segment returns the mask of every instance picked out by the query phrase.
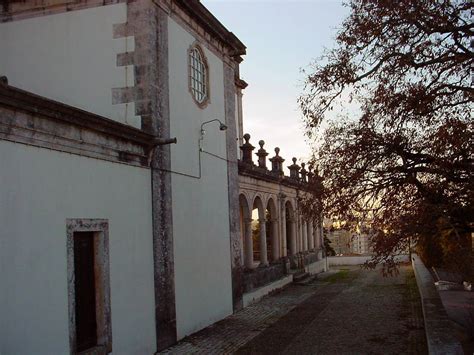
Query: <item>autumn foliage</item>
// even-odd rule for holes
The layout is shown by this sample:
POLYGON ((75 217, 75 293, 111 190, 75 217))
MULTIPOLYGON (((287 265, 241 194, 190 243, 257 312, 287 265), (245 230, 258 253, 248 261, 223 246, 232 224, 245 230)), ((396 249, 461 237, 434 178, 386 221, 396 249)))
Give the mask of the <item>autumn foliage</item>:
MULTIPOLYGON (((449 255, 465 250, 473 228, 474 174, 474 147, 472 110, 474 97, 473 76, 474 2, 462 0, 352 0, 347 5, 351 10, 336 38, 336 46, 315 63, 307 75, 306 88, 299 101, 305 120, 308 136, 315 140, 314 163, 323 178, 324 189, 322 195, 324 214, 345 221, 350 225, 369 224, 376 233, 373 244, 375 254, 372 265, 382 262, 389 272, 395 265, 393 255, 408 249, 410 241, 415 242, 432 262, 449 265, 448 258, 443 251, 448 244, 449 255), (436 245, 440 252, 426 253, 427 245, 436 245)), ((307 211, 313 211, 317 205, 316 199, 304 201, 307 211)))

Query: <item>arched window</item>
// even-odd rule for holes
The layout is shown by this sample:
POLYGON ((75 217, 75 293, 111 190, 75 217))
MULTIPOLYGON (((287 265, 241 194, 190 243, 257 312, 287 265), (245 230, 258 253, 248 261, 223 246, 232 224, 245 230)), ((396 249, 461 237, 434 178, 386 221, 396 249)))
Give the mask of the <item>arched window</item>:
POLYGON ((197 45, 193 45, 189 51, 189 78, 190 76, 189 85, 190 91, 193 97, 198 105, 202 106, 206 104, 209 97, 208 78, 208 67, 207 62, 202 50, 197 45))

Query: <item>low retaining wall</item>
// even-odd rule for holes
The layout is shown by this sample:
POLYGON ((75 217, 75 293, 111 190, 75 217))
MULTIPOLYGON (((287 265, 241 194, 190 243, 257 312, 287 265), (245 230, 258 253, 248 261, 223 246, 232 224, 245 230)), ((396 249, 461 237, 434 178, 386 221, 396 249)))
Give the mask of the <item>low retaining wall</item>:
POLYGON ((306 272, 312 275, 315 274, 317 274, 326 271, 326 260, 324 259, 322 260, 315 261, 315 262, 305 266, 305 272, 306 272))
POLYGON ((259 300, 265 296, 273 291, 280 289, 289 284, 293 282, 293 276, 294 275, 290 274, 278 280, 257 289, 255 289, 250 292, 243 294, 243 307, 246 307, 251 304, 259 300))
POLYGON ((449 319, 438 292, 434 284, 434 281, 429 271, 417 255, 412 256, 412 264, 421 298, 424 318, 424 322, 429 354, 443 355, 446 354, 463 354, 462 346, 455 336, 452 321, 449 319))
MULTIPOLYGON (((357 265, 361 265, 365 263, 366 261, 370 260, 371 256, 369 255, 365 255, 367 256, 334 256, 328 257, 328 265, 330 266, 357 265)), ((409 262, 409 256, 407 255, 399 255, 395 257, 396 262, 397 261, 404 262, 409 262)))
POLYGON ((370 256, 330 256, 332 257, 328 257, 328 265, 331 266, 354 265, 361 265, 365 263, 366 261, 370 259, 370 256))
MULTIPOLYGON (((245 307, 259 300, 266 295, 276 290, 280 289, 293 282, 293 274, 286 274, 285 264, 283 262, 280 264, 275 264, 265 268, 255 269, 244 274, 244 283, 243 306, 245 307)), ((310 255, 305 256, 305 262, 309 263, 304 267, 304 271, 310 274, 316 274, 326 271, 326 259, 318 260, 316 252, 314 255, 308 254, 310 255)))
POLYGON ((281 279, 286 275, 285 264, 282 261, 277 263, 270 265, 266 267, 256 268, 250 271, 246 271, 244 274, 244 293, 249 293, 256 289, 281 279))

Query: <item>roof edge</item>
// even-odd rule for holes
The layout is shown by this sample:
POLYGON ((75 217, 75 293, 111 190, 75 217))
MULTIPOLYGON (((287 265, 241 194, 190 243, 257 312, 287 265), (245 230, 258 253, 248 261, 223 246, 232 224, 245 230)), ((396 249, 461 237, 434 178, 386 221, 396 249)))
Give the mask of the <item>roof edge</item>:
POLYGON ((215 17, 199 0, 175 0, 175 3, 192 17, 207 31, 223 42, 232 49, 231 56, 238 56, 246 54, 246 46, 215 17))

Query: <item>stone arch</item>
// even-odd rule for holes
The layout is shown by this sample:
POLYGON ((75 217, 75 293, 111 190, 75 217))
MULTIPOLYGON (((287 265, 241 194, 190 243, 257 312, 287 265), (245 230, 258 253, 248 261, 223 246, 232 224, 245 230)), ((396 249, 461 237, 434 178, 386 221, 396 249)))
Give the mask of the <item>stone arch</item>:
POLYGON ((241 211, 241 215, 242 214, 244 218, 249 218, 251 217, 250 212, 250 210, 247 196, 243 193, 240 193, 239 196, 239 203, 241 211))
POLYGON ((241 238, 242 243, 243 247, 243 254, 244 266, 250 269, 254 267, 253 258, 253 252, 252 229, 252 222, 251 211, 248 198, 245 193, 240 193, 239 196, 240 216, 241 238))
POLYGON ((267 201, 267 210, 269 210, 270 214, 272 217, 273 218, 277 218, 277 211, 276 202, 276 197, 272 196, 270 196, 267 201))
POLYGON ((258 218, 260 219, 265 218, 265 211, 263 199, 261 195, 257 193, 254 197, 253 199, 252 206, 252 212, 254 209, 258 209, 258 218))

